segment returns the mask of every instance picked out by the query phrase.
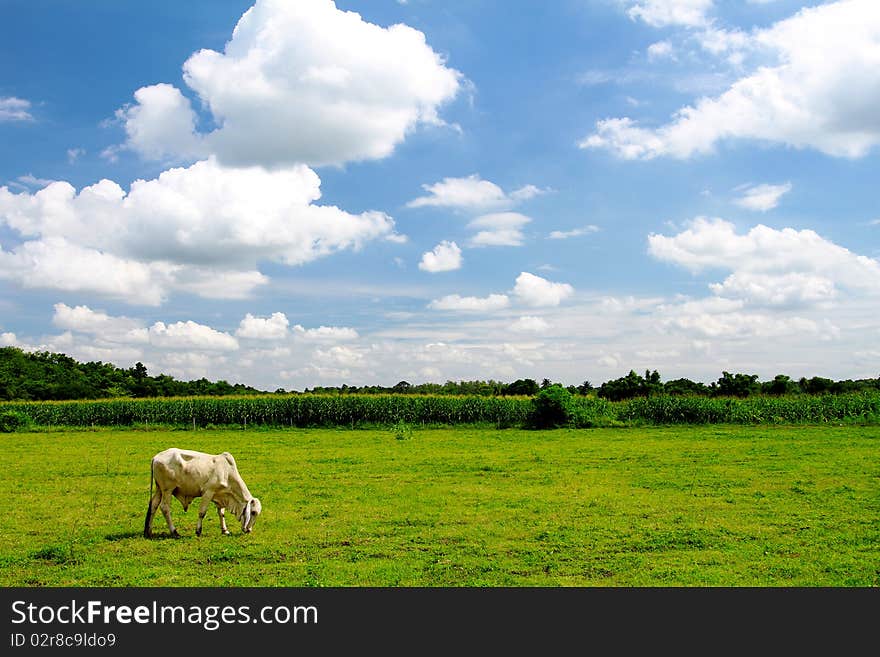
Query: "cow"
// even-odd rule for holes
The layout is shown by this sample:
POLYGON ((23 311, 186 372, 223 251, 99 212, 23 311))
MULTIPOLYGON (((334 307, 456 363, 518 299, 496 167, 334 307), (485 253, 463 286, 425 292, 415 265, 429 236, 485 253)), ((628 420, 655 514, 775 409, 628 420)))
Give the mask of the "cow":
POLYGON ((172 496, 177 497, 185 512, 195 497, 201 497, 196 534, 201 536, 203 519, 212 501, 217 508, 223 535, 229 535, 225 517, 225 509, 229 509, 240 521, 243 533, 251 532, 257 517, 262 510, 260 501, 251 494, 240 474, 233 456, 227 452, 216 455, 196 451, 173 448, 169 448, 152 456, 150 495, 144 528, 144 538, 151 538, 153 519, 157 508, 161 509, 172 537, 179 538, 179 534, 171 518, 170 500, 172 496), (153 483, 157 488, 153 493, 153 483))

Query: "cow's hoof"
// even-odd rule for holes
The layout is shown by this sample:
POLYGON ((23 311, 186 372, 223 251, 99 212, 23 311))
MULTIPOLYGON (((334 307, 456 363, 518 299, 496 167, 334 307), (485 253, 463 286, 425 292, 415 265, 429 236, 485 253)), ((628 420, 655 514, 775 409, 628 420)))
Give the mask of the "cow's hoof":
POLYGON ((171 531, 171 537, 176 539, 180 538, 180 536, 179 532, 175 529, 172 533, 171 531))
POLYGON ((201 536, 201 530, 196 530, 195 534, 197 537, 201 536))
POLYGON ((151 539, 152 537, 152 533, 150 532, 144 532, 143 536, 144 536, 145 539, 151 539))
POLYGON ((221 534, 225 536, 227 536, 231 535, 231 532, 227 530, 223 531, 221 531, 221 534))

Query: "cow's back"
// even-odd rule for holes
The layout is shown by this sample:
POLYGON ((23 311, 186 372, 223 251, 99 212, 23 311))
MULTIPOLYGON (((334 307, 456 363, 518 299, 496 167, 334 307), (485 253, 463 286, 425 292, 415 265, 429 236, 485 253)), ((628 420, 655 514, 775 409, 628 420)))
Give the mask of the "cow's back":
POLYGON ((200 496, 207 486, 211 486, 218 475, 222 476, 228 465, 224 457, 197 451, 174 448, 169 448, 156 454, 153 458, 152 464, 154 477, 158 486, 164 490, 177 490, 183 494, 194 497, 200 496), (217 468, 221 464, 226 467, 217 468))

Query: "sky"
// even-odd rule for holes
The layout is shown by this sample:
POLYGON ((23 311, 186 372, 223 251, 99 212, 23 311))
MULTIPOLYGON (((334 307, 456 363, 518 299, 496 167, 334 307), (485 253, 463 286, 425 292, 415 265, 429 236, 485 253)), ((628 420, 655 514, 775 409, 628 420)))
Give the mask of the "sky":
POLYGON ((664 380, 717 381, 722 371, 842 379, 880 376, 880 4, 874 0, 559 0, 554 2, 485 0, 200 0, 152 2, 5 0, 0 28, 0 345, 65 353, 81 360, 147 366, 149 373, 243 383, 262 389, 530 378, 578 386, 656 369, 664 380))

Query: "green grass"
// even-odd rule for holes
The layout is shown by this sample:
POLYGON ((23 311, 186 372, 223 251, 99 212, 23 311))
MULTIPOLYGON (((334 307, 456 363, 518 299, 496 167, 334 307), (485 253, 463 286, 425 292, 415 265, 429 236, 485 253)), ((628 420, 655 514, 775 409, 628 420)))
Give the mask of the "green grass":
POLYGON ((292 429, 166 431, 92 430, 2 434, 0 541, 0 586, 796 586, 873 587, 880 585, 880 426, 706 426, 537 431, 460 428, 399 430, 292 429), (222 537, 213 508, 200 538, 194 537, 197 503, 186 514, 175 500, 171 509, 183 538, 171 541, 161 514, 156 517, 153 541, 141 538, 149 486, 149 460, 155 452, 171 446, 234 454, 250 490, 262 500, 264 512, 250 536, 230 521, 231 537, 222 537))

